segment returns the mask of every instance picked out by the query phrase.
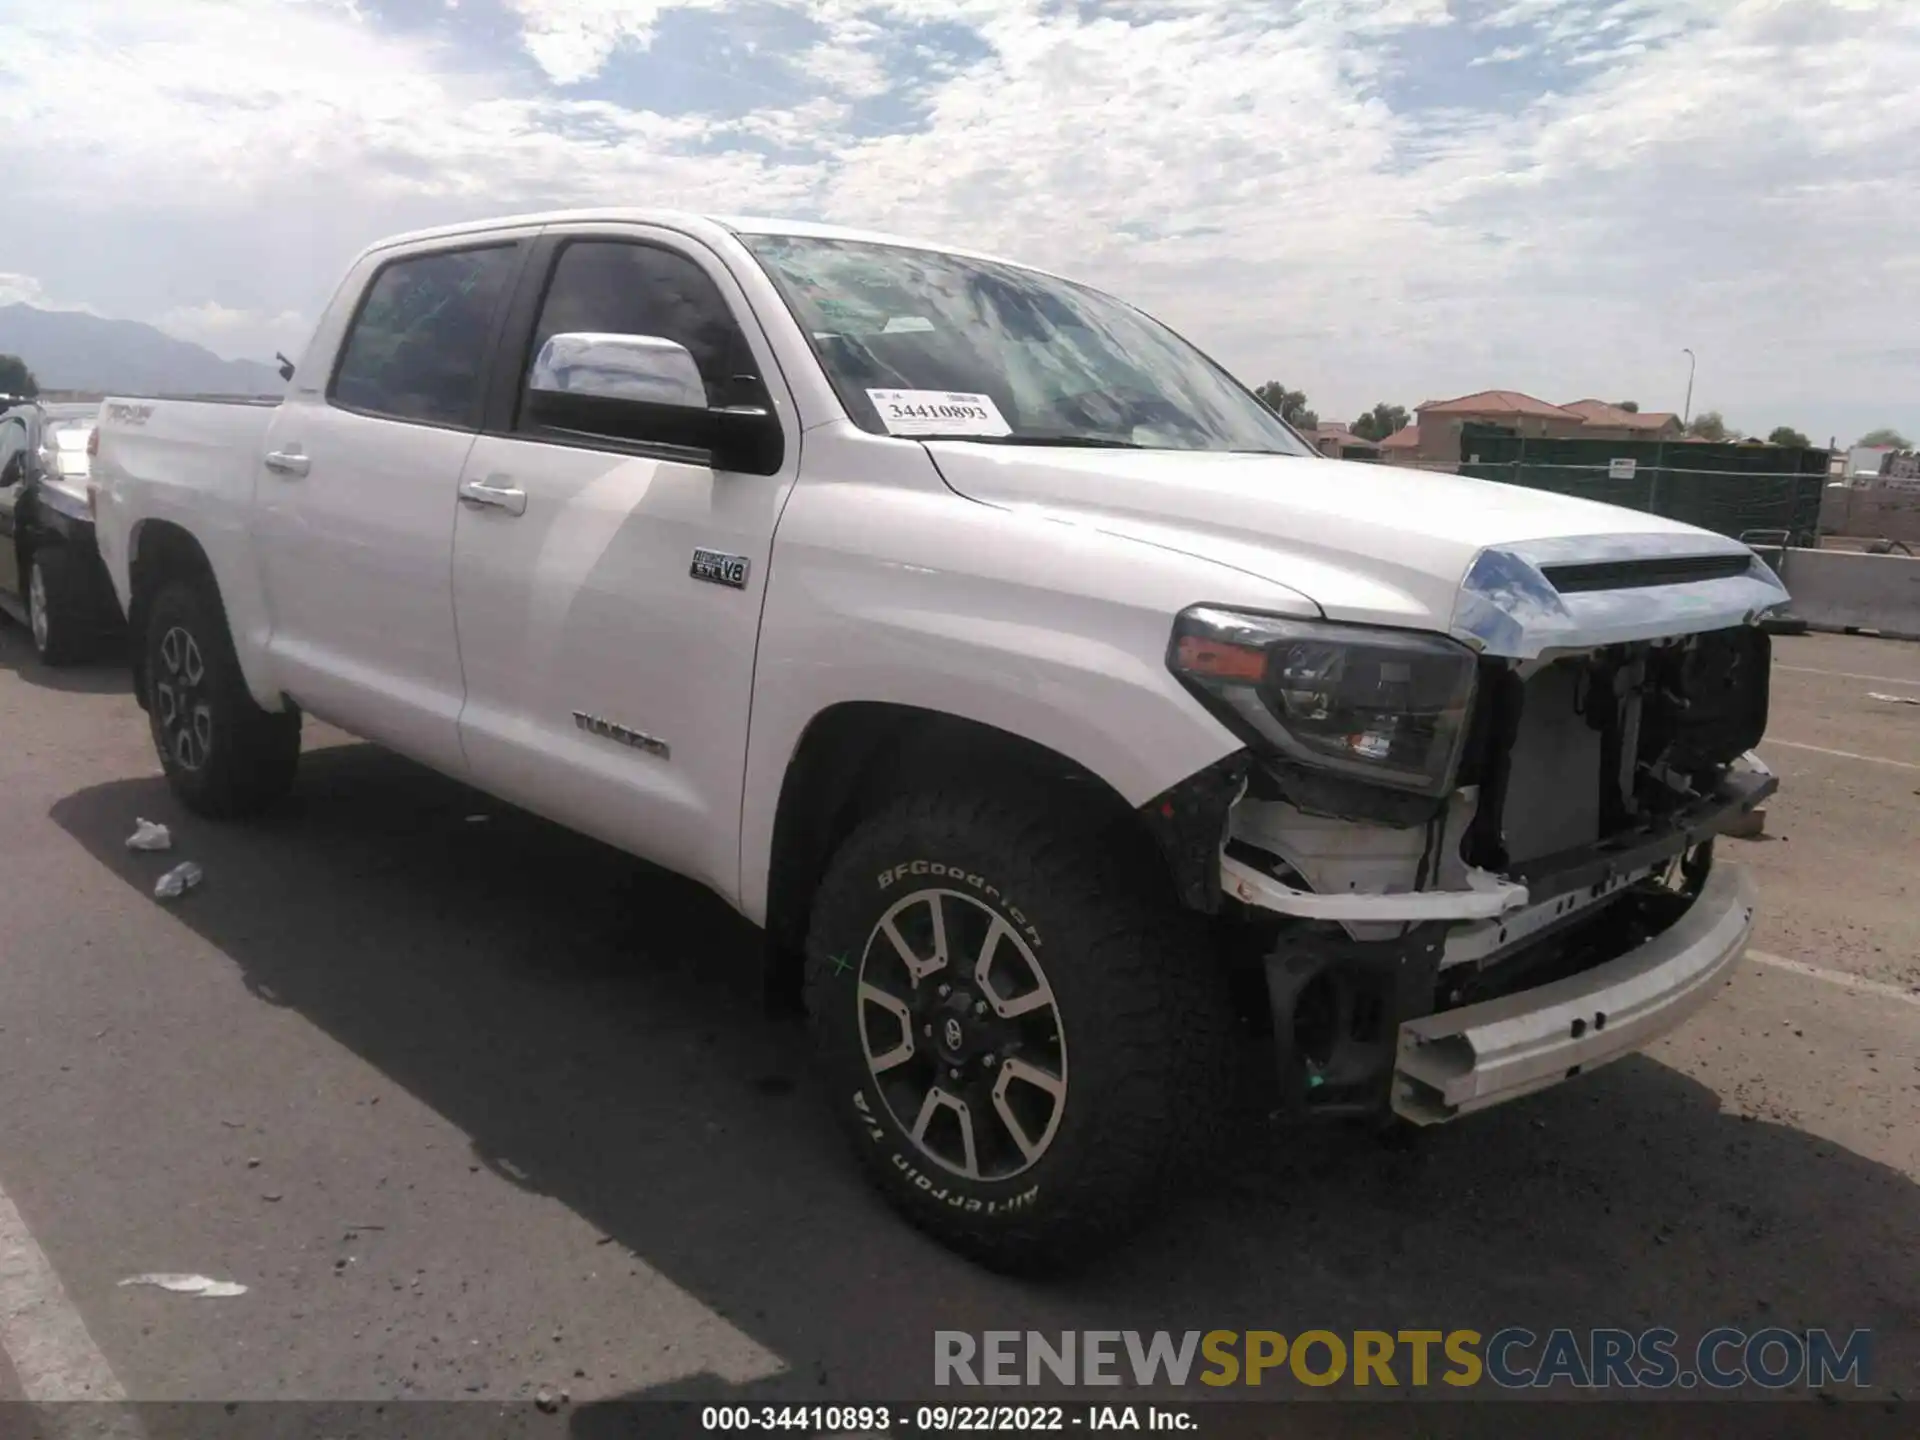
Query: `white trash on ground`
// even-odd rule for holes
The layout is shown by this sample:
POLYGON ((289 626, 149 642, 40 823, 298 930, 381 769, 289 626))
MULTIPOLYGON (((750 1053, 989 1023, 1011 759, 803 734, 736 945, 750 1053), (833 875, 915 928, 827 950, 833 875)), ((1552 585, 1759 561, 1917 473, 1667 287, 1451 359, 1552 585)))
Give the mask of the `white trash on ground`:
POLYGON ((126 1278, 118 1282, 119 1287, 136 1286, 153 1286, 177 1293, 193 1295, 208 1298, 225 1298, 246 1294, 248 1287, 236 1282, 217 1280, 202 1275, 171 1273, 149 1273, 126 1278))
POLYGON ((172 899, 199 885, 205 875, 202 869, 196 862, 187 861, 171 869, 161 876, 155 885, 154 894, 157 899, 172 899))
POLYGON ((1901 704, 1920 706, 1920 697, 1887 694, 1875 692, 1868 692, 1868 698, 1879 701, 1901 704))
POLYGON ((165 825, 138 817, 135 831, 125 842, 128 849, 143 851, 165 851, 171 849, 172 840, 169 828, 165 825))

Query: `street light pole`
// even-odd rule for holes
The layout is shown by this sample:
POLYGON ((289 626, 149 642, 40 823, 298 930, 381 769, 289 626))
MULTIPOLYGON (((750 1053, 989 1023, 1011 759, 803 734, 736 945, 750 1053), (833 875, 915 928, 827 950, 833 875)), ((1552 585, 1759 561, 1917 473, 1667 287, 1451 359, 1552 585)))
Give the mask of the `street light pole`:
POLYGON ((1683 409, 1683 430, 1690 422, 1691 397, 1697 360, 1691 348, 1683 348, 1683 353, 1688 355, 1690 363, 1685 403, 1683 409))

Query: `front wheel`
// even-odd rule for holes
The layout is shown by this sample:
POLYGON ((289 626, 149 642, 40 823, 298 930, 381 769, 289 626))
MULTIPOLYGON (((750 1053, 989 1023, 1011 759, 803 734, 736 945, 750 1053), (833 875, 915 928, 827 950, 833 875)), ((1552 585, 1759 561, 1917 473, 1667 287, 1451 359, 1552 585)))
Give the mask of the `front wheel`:
POLYGON ((1036 805, 931 794, 907 800, 862 825, 836 854, 816 899, 808 942, 807 1004, 829 1094, 875 1183, 912 1221, 955 1249, 995 1268, 1028 1272, 1068 1267, 1117 1242, 1158 1209, 1227 1106, 1233 1052, 1230 1007, 1203 933, 1178 911, 1167 886, 1080 827, 1036 805))
POLYGON ((166 583, 149 606, 144 644, 144 672, 152 736, 171 788, 189 809, 211 817, 226 818, 256 813, 281 798, 293 782, 300 746, 300 717, 297 711, 268 712, 257 705, 246 687, 217 594, 207 582, 179 580, 166 583))

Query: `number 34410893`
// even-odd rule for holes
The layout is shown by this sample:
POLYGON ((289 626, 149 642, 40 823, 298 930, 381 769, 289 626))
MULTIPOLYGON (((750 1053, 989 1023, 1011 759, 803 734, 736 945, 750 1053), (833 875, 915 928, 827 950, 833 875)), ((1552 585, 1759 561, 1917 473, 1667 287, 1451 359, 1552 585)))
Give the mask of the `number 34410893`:
POLYGON ((983 421, 989 418, 983 408, 976 405, 947 403, 931 404, 906 404, 895 402, 890 408, 892 418, 975 420, 983 421))

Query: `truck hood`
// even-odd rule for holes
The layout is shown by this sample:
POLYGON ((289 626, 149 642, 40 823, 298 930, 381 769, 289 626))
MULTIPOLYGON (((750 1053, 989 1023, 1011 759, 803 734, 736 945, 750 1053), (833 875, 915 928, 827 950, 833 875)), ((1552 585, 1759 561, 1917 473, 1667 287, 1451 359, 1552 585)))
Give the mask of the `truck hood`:
POLYGON ((1019 447, 933 440, 926 445, 948 485, 969 499, 1123 536, 1228 565, 1292 590, 1336 620, 1439 631, 1490 653, 1526 657, 1560 649, 1670 636, 1740 623, 1788 599, 1772 572, 1739 541, 1657 516, 1517 486, 1385 465, 1266 454, 1019 447))

